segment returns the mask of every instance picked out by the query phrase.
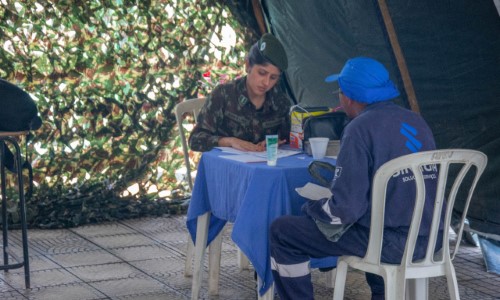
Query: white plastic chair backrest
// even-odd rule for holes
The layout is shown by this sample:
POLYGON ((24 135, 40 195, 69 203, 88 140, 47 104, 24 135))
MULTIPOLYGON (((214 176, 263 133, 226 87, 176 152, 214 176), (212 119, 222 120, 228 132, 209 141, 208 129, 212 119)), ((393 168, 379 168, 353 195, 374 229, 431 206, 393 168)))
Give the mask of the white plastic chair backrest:
POLYGON ((183 125, 183 121, 187 113, 192 114, 196 123, 197 117, 200 110, 205 102, 205 98, 194 98, 192 99, 187 99, 184 101, 177 104, 174 109, 175 114, 182 145, 186 169, 186 173, 188 184, 191 191, 193 187, 193 184, 191 174, 190 162, 189 157, 189 150, 187 142, 186 134, 183 125))
POLYGON ((369 263, 376 264, 380 262, 384 222, 384 215, 387 185, 392 175, 401 170, 410 169, 415 178, 416 190, 415 204, 404 255, 401 262, 401 266, 412 266, 444 263, 448 259, 453 259, 458 249, 459 243, 458 241, 451 256, 450 251, 448 230, 457 193, 462 183, 469 187, 468 195, 464 206, 460 228, 457 234, 457 241, 461 240, 464 222, 471 198, 477 183, 487 164, 487 156, 482 152, 464 149, 448 149, 422 152, 407 155, 391 160, 380 167, 374 177, 372 189, 372 201, 371 224, 368 250, 363 260, 369 263), (418 235, 425 199, 425 190, 424 177, 419 168, 433 164, 438 167, 439 172, 434 210, 428 245, 425 258, 416 262, 412 262, 413 253, 418 235), (439 259, 434 254, 439 231, 439 223, 443 206, 446 201, 446 211, 444 223, 442 254, 439 259), (468 173, 475 176, 472 181, 466 184, 464 179, 468 173), (446 184, 449 179, 454 179, 452 186, 446 184), (454 176, 450 177, 450 164, 452 168, 454 176), (470 171, 472 166, 476 167, 476 172, 470 171), (460 168, 458 173, 456 168, 460 168))

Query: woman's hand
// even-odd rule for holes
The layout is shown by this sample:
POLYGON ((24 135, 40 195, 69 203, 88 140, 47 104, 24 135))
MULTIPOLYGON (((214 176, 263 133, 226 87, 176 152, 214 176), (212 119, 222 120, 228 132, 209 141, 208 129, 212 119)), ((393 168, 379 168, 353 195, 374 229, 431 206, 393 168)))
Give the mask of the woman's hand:
POLYGON ((260 152, 265 150, 265 141, 260 143, 256 144, 233 137, 223 137, 219 139, 219 146, 230 147, 232 147, 239 150, 244 151, 260 152))
POLYGON ((257 144, 258 149, 260 150, 257 150, 261 152, 266 150, 266 141, 264 140, 258 143, 257 144))
MULTIPOLYGON (((264 140, 256 144, 243 140, 233 137, 223 137, 219 139, 219 146, 228 147, 232 147, 239 150, 244 151, 261 152, 266 150, 266 141, 264 140)), ((284 139, 279 141, 279 145, 281 145, 286 143, 286 139, 284 139)))

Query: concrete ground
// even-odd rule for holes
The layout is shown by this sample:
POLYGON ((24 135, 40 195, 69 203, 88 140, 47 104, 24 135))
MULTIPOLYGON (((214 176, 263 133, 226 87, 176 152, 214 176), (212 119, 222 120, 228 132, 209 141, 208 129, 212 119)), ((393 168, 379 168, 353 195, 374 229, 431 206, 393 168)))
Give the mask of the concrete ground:
MULTIPOLYGON (((184 277, 185 250, 188 236, 185 226, 185 215, 168 217, 148 218, 126 220, 67 229, 49 230, 32 229, 28 230, 31 273, 31 289, 25 289, 23 268, 5 272, 0 270, 0 299, 45 299, 49 300, 98 299, 137 299, 141 300, 166 299, 190 299, 191 287, 191 279, 184 277)), ((500 299, 500 276, 487 271, 479 247, 462 246, 454 262, 457 274, 461 299, 466 300, 500 299)), ((257 299, 253 270, 238 270, 236 256, 237 250, 229 237, 230 225, 224 235, 221 272, 221 280, 218 296, 208 296, 206 274, 201 293, 201 299, 257 299)), ((362 273, 350 271, 346 288, 346 299, 369 299, 370 293, 362 273)), ((332 299, 332 289, 327 286, 325 273, 314 270, 315 299, 332 299)), ((435 278, 430 280, 430 300, 448 299, 447 287, 445 278, 435 278)), ((14 252, 21 254, 20 231, 12 230, 10 234, 10 246, 14 252)))

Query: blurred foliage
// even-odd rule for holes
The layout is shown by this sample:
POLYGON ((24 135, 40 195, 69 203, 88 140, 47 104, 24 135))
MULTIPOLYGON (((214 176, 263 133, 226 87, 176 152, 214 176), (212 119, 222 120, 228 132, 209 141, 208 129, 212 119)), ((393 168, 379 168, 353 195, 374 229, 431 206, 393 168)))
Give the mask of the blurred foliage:
MULTIPOLYGON (((242 63, 248 47, 255 38, 255 32, 241 26, 228 10, 224 1, 204 0, 193 1, 171 0, 148 1, 110 0, 73 1, 62 0, 14 1, 0 0, 0 76, 26 90, 37 103, 44 124, 27 143, 27 155, 33 166, 35 190, 28 204, 28 219, 30 226, 53 228, 74 226, 94 222, 146 215, 183 212, 182 200, 188 197, 187 185, 178 183, 174 172, 183 166, 182 151, 172 110, 175 104, 185 99, 206 95, 213 86, 203 83, 208 79, 201 74, 209 72, 214 80, 222 76, 234 77, 242 74, 242 63), (222 45, 222 41, 232 40, 232 46, 222 45)), ((14 210, 10 210, 13 222, 17 220, 14 210)), ((194 169, 198 155, 192 154, 194 169)))

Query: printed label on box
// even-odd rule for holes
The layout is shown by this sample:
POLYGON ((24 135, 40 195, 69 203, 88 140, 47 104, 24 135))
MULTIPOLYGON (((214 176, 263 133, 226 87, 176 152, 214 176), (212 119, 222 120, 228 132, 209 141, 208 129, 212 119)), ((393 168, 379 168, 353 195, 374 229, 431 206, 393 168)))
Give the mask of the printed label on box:
POLYGON ((290 147, 295 148, 302 149, 303 145, 302 140, 303 142, 303 120, 310 116, 316 116, 324 114, 330 112, 329 108, 324 107, 322 108, 310 108, 302 109, 299 111, 293 110, 290 115, 291 120, 290 141, 290 147))

